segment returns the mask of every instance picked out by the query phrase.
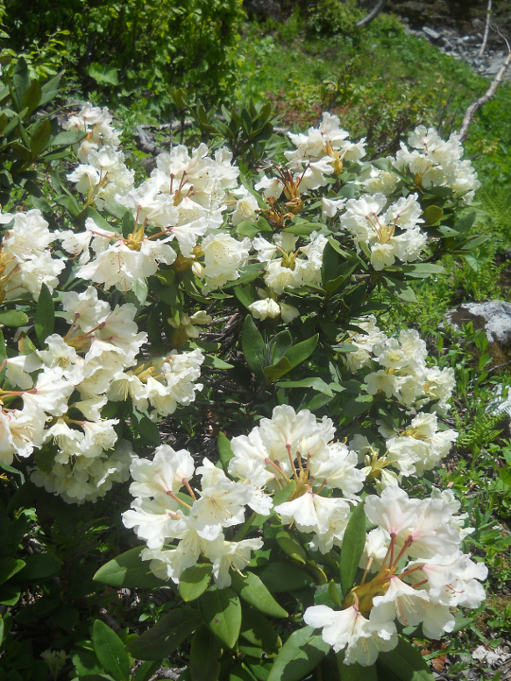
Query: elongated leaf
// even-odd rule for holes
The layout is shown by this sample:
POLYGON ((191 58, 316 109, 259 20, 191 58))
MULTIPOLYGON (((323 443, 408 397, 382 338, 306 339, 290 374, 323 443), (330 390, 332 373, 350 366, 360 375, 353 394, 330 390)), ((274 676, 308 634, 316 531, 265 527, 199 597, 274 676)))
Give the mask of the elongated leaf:
POLYGON ((190 669, 191 681, 217 681, 221 667, 219 660, 222 651, 218 639, 214 636, 206 625, 202 625, 197 631, 192 642, 190 656, 190 669))
POLYGON ((31 554, 25 557, 25 566, 18 572, 11 577, 12 582, 17 584, 35 581, 42 581, 50 578, 58 574, 62 566, 62 561, 54 555, 44 552, 31 554))
POLYGON ((36 334, 40 343, 44 344, 46 337, 52 334, 54 329, 55 311, 52 296, 47 286, 43 282, 37 305, 35 320, 35 328, 36 334))
POLYGON ((231 447, 230 441, 224 433, 220 432, 218 437, 217 444, 218 449, 219 453, 220 461, 225 472, 227 472, 229 461, 233 458, 234 454, 231 447))
POLYGON ((334 396, 332 390, 324 380, 318 377, 313 377, 295 381, 280 381, 275 385, 280 388, 311 388, 330 397, 334 396))
POLYGON ((271 593, 279 593, 301 589, 309 585, 313 580, 306 572, 297 566, 291 563, 275 562, 270 562, 258 575, 271 593))
POLYGON ((149 568, 149 561, 142 561, 140 554, 143 547, 135 547, 111 560, 100 568, 94 575, 93 580, 117 588, 151 588, 161 586, 165 584, 153 574, 149 568))
POLYGON ((37 127, 32 134, 30 142, 30 147, 33 159, 35 159, 45 148, 51 136, 51 125, 49 119, 44 119, 37 127))
POLYGON ((248 364, 253 373, 259 376, 263 376, 263 368, 265 364, 265 344, 251 316, 247 315, 244 322, 241 341, 243 353, 248 364))
POLYGON ((379 654, 377 662, 377 667, 382 667, 390 671, 400 681, 434 681, 434 677, 429 668, 425 660, 417 649, 400 637, 396 648, 388 652, 383 652, 379 654))
POLYGON ((232 586, 241 597, 245 601, 258 610, 272 617, 287 617, 288 613, 283 609, 273 597, 270 592, 258 576, 248 570, 243 577, 237 573, 232 573, 232 586))
POLYGON ((28 324, 29 319, 27 315, 23 312, 18 310, 12 310, 0 314, 0 324, 7 326, 13 327, 17 327, 22 326, 28 324))
POLYGON ((344 663, 344 650, 336 654, 338 669, 341 681, 378 681, 378 677, 377 670, 375 665, 369 666, 362 666, 356 662, 348 665, 344 663))
POLYGON ((22 559, 9 558, 4 559, 0 560, 0 584, 4 583, 11 577, 22 569, 26 564, 22 559))
POLYGON ((353 510, 344 535, 341 553, 340 578, 341 586, 344 594, 348 594, 353 585, 361 556, 364 548, 366 537, 366 518, 364 510, 364 503, 360 502, 353 510))
POLYGON ((51 139, 48 146, 67 146, 71 145, 76 144, 82 140, 88 133, 82 130, 75 129, 60 133, 51 139))
POLYGON ((343 411, 344 415, 348 416, 353 418, 369 410, 374 402, 374 397, 371 395, 363 393, 349 400, 344 406, 343 411))
POLYGON ((314 351, 317 345, 319 337, 319 333, 310 338, 293 346, 285 353, 285 357, 288 359, 291 366, 293 368, 297 366, 309 357, 314 351))
POLYGON ((124 649, 124 644, 114 631, 101 620, 95 620, 93 628, 93 642, 95 654, 106 672, 110 674, 117 681, 129 681, 130 671, 130 663, 129 658, 124 649))
POLYGON ((208 626, 214 635, 218 637, 228 648, 233 648, 238 638, 241 625, 241 605, 238 597, 235 591, 231 588, 215 589, 204 593, 199 600, 199 609, 204 621, 208 626))
POLYGON ((180 577, 179 588, 179 592, 184 601, 190 602, 197 599, 205 592, 209 585, 211 580, 212 570, 211 564, 199 564, 185 569, 180 577))
POLYGON ((174 610, 163 616, 154 627, 136 639, 130 642, 126 647, 127 652, 137 659, 160 661, 169 655, 201 625, 201 619, 199 613, 191 607, 187 607, 174 610))
POLYGON ((291 533, 284 530, 282 530, 277 533, 276 538, 278 545, 285 553, 298 562, 305 563, 307 559, 307 555, 304 549, 301 545, 291 533))
POLYGON ((40 85, 37 80, 33 80, 30 85, 24 96, 21 104, 21 108, 23 109, 27 108, 27 113, 25 116, 26 119, 38 106, 42 96, 42 90, 40 85))
POLYGON ((242 622, 240 635, 253 646, 262 648, 269 653, 278 650, 282 645, 280 638, 274 628, 266 618, 260 612, 248 607, 243 607, 242 622))
POLYGON ((312 627, 308 626, 294 632, 285 643, 274 662, 272 669, 268 677, 268 681, 298 681, 308 675, 321 661, 330 649, 330 645, 325 642, 319 633, 315 633, 312 627))
POLYGON ((292 367, 287 357, 283 356, 275 365, 264 367, 264 374, 267 382, 271 383, 277 380, 284 375, 290 371, 291 371, 292 367))

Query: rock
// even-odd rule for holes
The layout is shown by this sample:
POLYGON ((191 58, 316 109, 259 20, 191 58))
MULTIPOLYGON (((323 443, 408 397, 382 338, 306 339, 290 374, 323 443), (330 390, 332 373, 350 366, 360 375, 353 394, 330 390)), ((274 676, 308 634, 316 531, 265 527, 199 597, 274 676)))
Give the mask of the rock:
POLYGON ((441 36, 441 34, 435 30, 426 26, 425 25, 422 29, 422 30, 427 36, 434 40, 438 40, 441 36))
POLYGON ((492 59, 491 63, 485 70, 485 75, 496 75, 499 71, 503 65, 506 58, 504 55, 499 55, 492 59))
POLYGON ((511 358, 511 303, 495 300, 496 301, 464 303, 446 313, 446 321, 456 330, 461 330, 463 325, 472 322, 474 330, 484 329, 489 342, 489 352, 493 357, 494 365, 504 363, 511 358))

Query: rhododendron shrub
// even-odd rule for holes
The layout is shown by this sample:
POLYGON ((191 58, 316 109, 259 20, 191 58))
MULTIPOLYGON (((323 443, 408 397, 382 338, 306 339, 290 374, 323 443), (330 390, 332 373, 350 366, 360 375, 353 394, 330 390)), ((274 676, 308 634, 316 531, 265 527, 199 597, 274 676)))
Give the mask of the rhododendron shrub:
POLYGON ((453 494, 437 487, 436 470, 458 436, 443 424, 455 384, 452 370, 437 367, 415 329, 392 332, 384 325, 387 306, 413 299, 413 279, 442 275, 441 254, 471 247, 468 232, 476 217, 469 207, 479 182, 455 134, 444 142, 433 129, 416 128, 393 158, 365 161, 364 140, 350 141, 338 118, 327 113, 307 134, 289 134, 289 149, 252 176, 241 175, 228 146, 189 148, 181 144, 160 155, 148 179, 136 183, 109 111, 87 104, 63 123, 75 143, 76 163, 61 180, 61 195, 1 213, 0 296, 2 300, 0 462, 7 472, 22 471, 38 494, 55 495, 68 504, 92 503, 124 487, 130 500, 113 512, 137 547, 106 562, 96 575, 96 582, 116 587, 168 586, 177 594, 177 606, 125 649, 137 660, 161 660, 191 639, 191 681, 206 647, 211 651, 211 680, 231 674, 271 681, 304 679, 318 666, 344 679, 368 666, 372 678, 403 679, 396 655, 425 678, 433 678, 404 633, 436 639, 453 633, 465 608, 477 608, 484 599, 485 565, 464 552, 463 540, 472 531, 453 494), (204 419, 204 406, 222 411, 217 451, 203 452, 192 436, 184 447, 183 431, 204 419))

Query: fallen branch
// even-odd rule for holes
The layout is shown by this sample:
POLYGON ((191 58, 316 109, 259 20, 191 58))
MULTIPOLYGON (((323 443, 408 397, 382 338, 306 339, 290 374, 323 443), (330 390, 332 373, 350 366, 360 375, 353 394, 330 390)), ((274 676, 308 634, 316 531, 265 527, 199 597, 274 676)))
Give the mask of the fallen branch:
POLYGON ((483 96, 476 100, 467 108, 459 133, 460 140, 462 143, 466 140, 468 130, 473 121, 474 116, 477 111, 493 97, 499 85, 503 78, 505 73, 511 62, 511 50, 492 83, 483 96))
POLYGON ((490 20, 492 9, 492 0, 488 0, 485 28, 484 32, 483 41, 479 52, 477 57, 482 57, 487 43, 489 32, 490 24, 490 20))
POLYGON ((365 17, 356 23, 357 28, 363 27, 367 25, 375 19, 381 12, 386 4, 386 0, 380 0, 377 4, 369 14, 365 17))

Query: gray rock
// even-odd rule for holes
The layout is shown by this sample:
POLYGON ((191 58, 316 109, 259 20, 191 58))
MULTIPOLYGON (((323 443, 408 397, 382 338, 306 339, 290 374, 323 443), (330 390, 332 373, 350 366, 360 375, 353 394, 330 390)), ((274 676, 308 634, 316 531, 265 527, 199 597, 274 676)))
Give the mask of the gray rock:
POLYGON ((446 317, 447 322, 456 330, 460 330, 465 323, 472 322, 474 330, 484 329, 490 343, 497 343, 503 352, 507 349, 511 350, 511 303, 503 301, 496 300, 485 302, 475 302, 463 304, 454 309, 447 312, 446 317))
POLYGON ((506 58, 502 55, 499 55, 492 59, 490 66, 485 69, 485 73, 488 75, 496 75, 499 71, 503 64, 506 58))
POLYGON ((426 26, 425 25, 422 29, 422 30, 428 37, 434 40, 438 40, 441 36, 441 34, 437 31, 433 29, 426 26))

